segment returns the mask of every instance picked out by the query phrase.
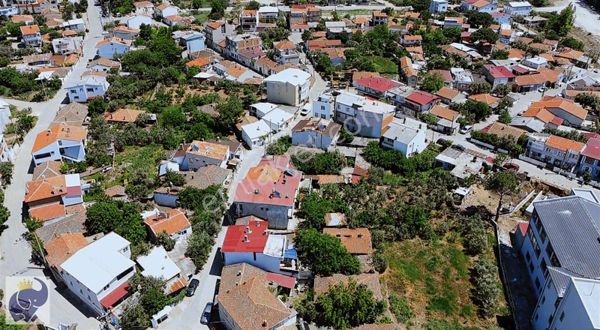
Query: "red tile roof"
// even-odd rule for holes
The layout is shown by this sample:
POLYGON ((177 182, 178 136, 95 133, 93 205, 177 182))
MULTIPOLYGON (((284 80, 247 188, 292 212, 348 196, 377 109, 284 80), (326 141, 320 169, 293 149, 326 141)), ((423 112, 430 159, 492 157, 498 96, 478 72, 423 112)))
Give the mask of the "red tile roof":
POLYGON ((595 159, 600 160, 600 138, 594 138, 587 141, 585 148, 582 153, 582 157, 583 156, 595 159))
POLYGON ((294 277, 282 275, 280 274, 271 273, 267 273, 265 278, 269 281, 274 282, 285 288, 292 289, 295 287, 296 282, 294 277))
POLYGON ((222 248, 222 252, 252 252, 261 253, 263 252, 269 236, 266 231, 268 227, 267 221, 256 220, 248 222, 248 225, 228 225, 222 248))
POLYGON ((424 91, 415 91, 409 95, 406 99, 407 100, 414 103, 421 105, 429 104, 430 103, 434 101, 439 98, 434 95, 424 91))
POLYGON ((286 156, 281 156, 274 159, 263 159, 258 166, 251 168, 245 178, 241 181, 236 190, 234 202, 247 203, 266 205, 276 205, 292 207, 294 204, 295 196, 300 184, 302 173, 290 167, 290 158, 286 156))
POLYGON ((382 93, 387 91, 400 85, 400 83, 394 81, 386 78, 380 77, 366 77, 356 81, 356 84, 376 91, 382 93))
POLYGON ((497 66, 489 64, 484 66, 493 78, 514 78, 515 76, 509 69, 503 66, 497 66))

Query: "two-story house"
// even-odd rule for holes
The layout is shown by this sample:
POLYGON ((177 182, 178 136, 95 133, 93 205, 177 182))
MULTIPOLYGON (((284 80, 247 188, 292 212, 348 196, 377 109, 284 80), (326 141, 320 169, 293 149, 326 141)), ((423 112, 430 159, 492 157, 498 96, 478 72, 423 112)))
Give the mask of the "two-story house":
POLYGON ((134 2, 133 4, 135 8, 135 13, 137 14, 144 15, 148 15, 150 16, 154 14, 154 8, 155 8, 154 4, 150 1, 137 1, 139 2, 134 2))
POLYGON ((20 29, 22 37, 22 41, 25 46, 37 47, 41 46, 42 40, 40 30, 38 25, 26 25, 24 26, 20 26, 20 29))
POLYGON ((392 121, 395 113, 395 106, 378 101, 369 99, 363 96, 345 91, 340 91, 335 100, 335 121, 341 124, 352 133, 359 136, 376 138, 380 138, 384 132, 384 128, 392 121))
POLYGON ((252 32, 256 31, 256 29, 258 22, 258 14, 257 10, 252 10, 246 9, 241 11, 240 16, 240 24, 242 31, 248 32, 252 32))
POLYGON ((330 93, 322 93, 317 99, 313 101, 312 106, 312 116, 316 118, 320 118, 328 120, 334 118, 335 106, 335 97, 330 93))
POLYGON ((270 233, 268 229, 269 225, 268 222, 251 216, 246 224, 241 224, 231 225, 227 227, 225 236, 221 250, 223 257, 224 266, 242 263, 247 263, 268 272, 275 273, 287 273, 292 269, 282 269, 281 265, 284 264, 289 243, 287 236, 284 234, 276 234, 270 233))
POLYGON ((371 25, 374 26, 382 25, 386 25, 388 21, 388 16, 386 13, 379 11, 373 11, 372 14, 371 21, 371 25))
POLYGON ((115 307, 129 295, 129 281, 135 274, 135 264, 131 259, 131 253, 130 244, 127 240, 112 232, 82 248, 60 265, 62 278, 68 289, 92 311, 98 315, 103 315, 108 311, 115 307))
POLYGON ((533 6, 527 1, 515 1, 511 2, 508 2, 504 7, 504 12, 509 15, 514 16, 528 16, 530 15, 532 10, 533 10, 533 6))
POLYGON ((509 69, 504 66, 498 66, 491 64, 487 64, 483 66, 482 72, 485 76, 487 81, 491 84, 493 89, 500 85, 505 85, 510 87, 514 81, 515 75, 509 69))
POLYGON ((430 4, 429 11, 429 12, 433 14, 442 13, 446 12, 448 8, 448 1, 446 0, 432 0, 430 4))
POLYGON ((51 175, 47 171, 45 174, 38 177, 32 181, 27 182, 24 202, 27 206, 27 210, 30 218, 45 225, 52 224, 54 219, 59 219, 63 217, 67 214, 67 207, 83 203, 83 193, 81 187, 81 182, 79 174, 55 175, 51 175))
POLYGON ((142 215, 145 224, 149 232, 154 238, 158 237, 162 232, 166 234, 172 239, 177 239, 186 237, 192 233, 192 226, 184 212, 179 209, 172 209, 164 212, 154 209, 155 210, 143 212, 142 215))
POLYGON ((398 151, 408 158, 425 150, 428 144, 426 137, 427 124, 410 118, 405 117, 403 118, 393 118, 383 129, 384 132, 381 139, 381 146, 398 151))
POLYGON ((163 3, 155 7, 154 14, 157 18, 161 19, 165 19, 167 17, 180 14, 179 13, 180 9, 176 6, 165 3, 163 3))
POLYGON ((129 40, 134 41, 137 37, 139 34, 140 30, 136 28, 130 28, 127 26, 123 25, 119 25, 110 30, 109 35, 110 36, 126 40, 129 40))
POLYGON ((295 208, 295 202, 299 189, 301 179, 303 174, 299 171, 293 168, 289 156, 279 156, 274 158, 262 159, 258 165, 250 169, 245 177, 236 188, 234 199, 232 206, 232 212, 235 217, 241 217, 252 215, 268 220, 270 228, 281 229, 287 229, 289 220, 292 216, 295 208))
POLYGON ((87 130, 80 126, 72 126, 64 123, 53 124, 45 131, 38 133, 32 148, 32 153, 33 163, 37 165, 51 160, 71 162, 80 162, 85 160, 85 145, 87 137, 87 130))
POLYGON ((309 119, 304 119, 298 122, 296 126, 292 128, 292 145, 296 145, 308 147, 312 147, 326 150, 330 147, 335 146, 338 139, 341 128, 342 126, 329 120, 318 118, 311 118, 309 119))
POLYGON ((226 37, 225 50, 225 54, 230 58, 248 67, 254 67, 255 61, 264 55, 262 48, 262 40, 258 35, 250 34, 241 34, 230 37, 226 37))
POLYGON ((416 116, 421 113, 428 111, 435 105, 440 101, 438 97, 430 93, 419 90, 414 91, 405 98, 405 103, 401 106, 405 111, 412 114, 416 116))
POLYGON ((299 59, 299 54, 296 48, 295 44, 288 40, 282 40, 284 41, 277 42, 274 46, 275 54, 274 58, 278 63, 283 64, 291 63, 294 64, 298 64, 300 60, 299 59))
POLYGON ((447 134, 451 135, 455 134, 460 125, 457 120, 462 116, 459 112, 452 110, 448 107, 437 104, 431 109, 429 113, 433 115, 437 118, 437 122, 433 125, 431 125, 434 130, 447 134))
POLYGON ((215 165, 225 169, 228 160, 230 151, 228 146, 224 144, 208 142, 209 141, 193 141, 189 146, 182 161, 181 166, 181 170, 197 170, 198 168, 210 165, 215 165))
POLYGON ((545 162, 550 166, 557 167, 571 171, 575 168, 579 161, 579 157, 585 146, 583 143, 557 136, 543 133, 538 134, 533 134, 529 135, 526 151, 526 156, 545 162))
POLYGON ((175 38, 181 46, 185 46, 187 53, 188 58, 191 58, 191 55, 200 51, 206 49, 205 37, 202 33, 195 31, 177 31, 173 33, 174 40, 175 38))
POLYGON ((104 76, 87 75, 78 80, 66 84, 63 88, 67 90, 67 95, 69 99, 69 102, 77 102, 84 103, 96 97, 101 97, 105 94, 108 89, 110 85, 104 76))
POLYGON ((104 58, 113 59, 128 52, 130 49, 132 44, 131 40, 122 39, 114 37, 110 37, 100 41, 96 45, 97 55, 104 58))
POLYGON ((354 81, 354 85, 358 91, 362 94, 373 96, 379 98, 384 97, 388 91, 392 89, 401 85, 401 83, 393 80, 382 77, 365 77, 354 81))

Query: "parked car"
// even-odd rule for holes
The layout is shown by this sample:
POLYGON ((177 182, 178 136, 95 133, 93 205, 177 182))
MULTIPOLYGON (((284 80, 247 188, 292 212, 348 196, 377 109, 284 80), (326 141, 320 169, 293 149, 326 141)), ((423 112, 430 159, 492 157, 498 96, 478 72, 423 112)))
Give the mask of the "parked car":
POLYGON ((311 109, 307 108, 302 108, 300 111, 300 115, 303 116, 307 116, 311 111, 311 109))
POLYGON ((520 168, 518 164, 512 163, 505 163, 503 166, 504 169, 511 171, 518 171, 520 168))
POLYGON ((207 303, 202 313, 201 319, 200 320, 201 324, 207 325, 210 321, 213 304, 214 303, 210 302, 208 303, 207 303))
POLYGON ((196 290, 199 285, 199 280, 195 279, 192 279, 189 284, 186 290, 186 296, 190 297, 193 296, 196 290))
POLYGON ((467 134, 469 132, 473 129, 473 126, 472 125, 469 125, 465 126, 460 129, 460 133, 463 134, 467 134))

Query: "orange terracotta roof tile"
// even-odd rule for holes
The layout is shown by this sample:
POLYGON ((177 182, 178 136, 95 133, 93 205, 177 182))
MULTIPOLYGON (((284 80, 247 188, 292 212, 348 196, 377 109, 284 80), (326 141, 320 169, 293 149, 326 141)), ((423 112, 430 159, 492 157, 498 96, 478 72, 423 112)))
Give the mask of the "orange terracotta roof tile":
POLYGON ((49 266, 59 267, 60 265, 80 249, 88 245, 88 242, 82 233, 64 233, 56 237, 44 244, 44 247, 47 253, 46 260, 49 266))
POLYGON ((456 120, 460 115, 460 113, 456 111, 452 110, 448 107, 443 106, 439 105, 435 105, 429 112, 437 117, 452 121, 456 120))
POLYGON ((563 151, 573 151, 578 153, 582 151, 585 145, 584 143, 579 142, 565 138, 553 135, 551 135, 547 140, 545 144, 549 147, 563 151))
POLYGON ((556 116, 546 109, 542 107, 531 107, 521 115, 524 117, 534 117, 538 119, 547 124, 552 122, 554 121, 556 116))
POLYGON ((67 195, 67 190, 65 176, 60 174, 59 176, 49 177, 46 178, 28 182, 26 185, 26 192, 24 200, 26 204, 27 203, 38 201, 58 196, 67 195))
POLYGON ((162 231, 169 235, 172 235, 180 232, 191 226, 190 222, 186 216, 181 210, 177 209, 173 209, 168 211, 161 215, 152 216, 145 219, 144 222, 150 229, 154 235, 159 235, 162 231))
POLYGON ((20 23, 33 22, 34 19, 32 15, 13 15, 11 18, 11 22, 16 23, 20 23))
POLYGON ((580 119, 586 119, 588 112, 579 105, 570 100, 565 99, 558 97, 545 96, 541 101, 535 102, 528 108, 530 109, 543 108, 548 109, 557 108, 569 113, 580 119))
POLYGON ((213 21, 208 23, 207 26, 212 29, 215 30, 220 28, 225 22, 220 20, 218 21, 213 21))
POLYGON ((366 228, 324 228, 323 233, 339 238, 349 253, 354 254, 372 254, 372 249, 371 236, 370 231, 366 228))
POLYGON ((295 49, 296 47, 296 45, 290 41, 288 40, 284 40, 279 42, 273 47, 278 50, 295 49))
POLYGON ((30 35, 38 33, 40 33, 40 30, 38 25, 31 25, 29 26, 21 26, 20 29, 22 35, 30 35))
POLYGON ((66 210, 64 205, 59 202, 53 202, 55 203, 50 203, 30 208, 29 213, 30 218, 37 220, 35 221, 43 222, 62 217, 66 215, 66 210))
POLYGON ((527 132, 521 129, 503 124, 498 122, 494 122, 494 123, 483 130, 485 132, 489 134, 494 134, 500 137, 513 137, 516 141, 523 135, 527 132))
POLYGON ((441 97, 445 99, 451 100, 453 99, 460 94, 460 91, 447 87, 443 86, 439 91, 435 93, 436 95, 441 97))
POLYGON ((38 133, 31 152, 36 152, 45 147, 59 140, 82 141, 86 139, 87 135, 87 131, 85 128, 78 126, 72 126, 62 123, 53 124, 45 131, 38 133))
POLYGON ((201 68, 210 64, 210 58, 203 57, 199 57, 186 63, 186 67, 190 68, 193 67, 197 67, 201 68))
POLYGON ((485 93, 486 94, 478 94, 469 96, 469 99, 475 101, 482 102, 490 106, 492 106, 497 105, 500 99, 493 96, 489 94, 485 93))

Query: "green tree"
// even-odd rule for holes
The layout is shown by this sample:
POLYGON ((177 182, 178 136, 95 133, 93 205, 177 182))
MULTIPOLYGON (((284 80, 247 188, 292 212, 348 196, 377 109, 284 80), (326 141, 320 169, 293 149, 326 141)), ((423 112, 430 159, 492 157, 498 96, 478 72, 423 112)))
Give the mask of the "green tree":
POLYGON ((466 253, 473 256, 478 255, 484 252, 488 245, 487 238, 487 234, 484 223, 478 214, 474 216, 466 217, 467 216, 459 218, 460 228, 461 235, 463 236, 463 244, 465 248, 466 253))
POLYGON ((211 0, 210 4, 211 10, 210 15, 209 13, 209 18, 213 20, 218 20, 223 18, 225 14, 225 10, 228 4, 227 0, 211 0))
POLYGON ((472 100, 468 100, 462 104, 453 104, 452 108, 462 113, 469 122, 475 123, 480 121, 486 118, 491 115, 491 111, 490 107, 486 103, 472 100))
POLYGON ((146 312, 141 304, 137 303, 129 303, 124 309, 124 311, 119 321, 119 325, 122 329, 127 330, 136 330, 145 329, 151 326, 150 320, 150 316, 146 312))
POLYGON ((495 31, 490 28, 486 27, 487 28, 482 28, 474 32, 471 36, 472 40, 475 41, 479 41, 481 40, 490 43, 495 43, 498 39, 498 35, 495 31))
POLYGON ((304 228, 314 228, 321 230, 325 224, 324 216, 328 213, 344 211, 343 201, 337 198, 334 200, 327 199, 322 197, 317 192, 310 192, 302 199, 300 211, 300 216, 306 220, 301 223, 304 228))
POLYGON ((348 274, 358 274, 360 271, 360 264, 357 258, 348 253, 346 249, 338 238, 319 232, 313 228, 300 230, 297 234, 295 240, 296 247, 300 260, 312 270, 315 274, 327 276, 337 273, 348 274))
POLYGON ((133 244, 137 244, 145 240, 147 235, 140 213, 140 209, 135 204, 126 202, 107 199, 103 199, 98 201, 88 208, 87 212, 86 227, 89 233, 93 234, 100 233, 108 233, 112 231, 122 236, 133 244))
POLYGON ((495 311, 500 290, 498 286, 498 270, 496 265, 491 260, 482 258, 478 260, 473 269, 474 277, 474 287, 472 291, 472 296, 474 301, 480 308, 482 315, 489 318, 495 311))
POLYGON ((504 124, 510 124, 512 120, 512 119, 508 111, 506 110, 504 110, 500 113, 498 121, 504 124))
POLYGON ((566 37, 562 39, 561 39, 559 43, 559 46, 563 47, 567 47, 575 50, 582 51, 584 50, 584 45, 583 41, 573 37, 566 37))
POLYGON ((493 89, 492 93, 497 96, 501 98, 505 97, 507 95, 511 92, 511 87, 505 84, 500 84, 493 89))
POLYGON ((162 246, 166 249, 164 250, 170 251, 174 248, 175 244, 175 240, 171 239, 169 235, 165 232, 163 231, 158 234, 153 242, 157 245, 162 246))
POLYGON ((486 180, 485 184, 487 189, 492 190, 499 194, 499 199, 496 211, 495 220, 497 222, 499 217, 502 206, 503 198, 507 195, 514 193, 517 189, 519 185, 519 180, 513 172, 507 171, 505 172, 497 172, 490 175, 486 180))
POLYGON ((258 10, 260 7, 260 3, 254 0, 250 0, 245 6, 245 9, 250 10, 258 10))
POLYGON ((212 247, 214 243, 214 239, 205 232, 199 232, 193 230, 191 234, 188 239, 188 245, 185 254, 188 257, 193 261, 197 268, 202 268, 210 253, 212 247))
POLYGON ((10 162, 0 162, 0 176, 2 183, 2 185, 7 185, 11 183, 13 174, 13 169, 14 165, 10 162))
POLYGON ((106 112, 108 111, 108 103, 101 97, 94 97, 88 104, 88 112, 89 112, 91 116, 96 115, 101 115, 106 112))
POLYGON ((178 172, 174 171, 168 170, 165 176, 165 182, 172 184, 176 186, 183 186, 185 183, 185 179, 184 175, 178 172))
POLYGON ((376 300, 371 290, 364 284, 357 284, 354 280, 350 280, 348 284, 340 283, 332 287, 325 293, 318 296, 314 302, 310 301, 304 303, 305 305, 310 305, 308 313, 306 308, 299 308, 302 312, 301 316, 308 321, 314 321, 318 326, 331 327, 338 329, 345 329, 375 322, 380 315, 384 312, 386 304, 382 301, 376 300))
POLYGON ((341 170, 346 163, 345 157, 341 153, 337 152, 314 153, 307 151, 299 152, 291 157, 294 164, 298 169, 306 174, 339 174, 341 170))
POLYGON ((583 92, 585 93, 580 93, 576 95, 575 100, 575 102, 580 103, 583 107, 587 107, 593 110, 597 110, 600 106, 600 97, 594 94, 590 93, 587 93, 583 92))
POLYGON ((219 122, 225 129, 232 130, 238 122, 239 118, 243 115, 244 111, 241 100, 238 96, 234 95, 228 97, 226 101, 218 104, 217 109, 219 113, 219 122))
POLYGON ((489 13, 474 11, 469 11, 464 15, 468 18, 468 23, 475 27, 488 27, 493 24, 495 23, 494 19, 489 13))
POLYGON ((483 80, 479 80, 481 81, 476 81, 471 84, 470 87, 470 93, 473 94, 478 94, 489 93, 491 90, 491 85, 487 82, 483 80))
POLYGON ((561 36, 566 36, 573 26, 575 17, 575 10, 572 4, 570 4, 557 14, 555 13, 552 14, 549 19, 546 23, 546 29, 550 32, 556 33, 556 35, 561 36))
POLYGON ((508 51, 504 50, 495 50, 491 52, 490 59, 500 60, 504 60, 508 59, 508 55, 509 55, 508 51))
POLYGON ((444 85, 444 80, 442 76, 438 73, 427 73, 424 77, 420 88, 428 92, 434 93, 440 90, 444 85))
POLYGON ((188 186, 181 190, 178 195, 179 199, 179 205, 184 208, 192 210, 197 213, 206 212, 216 215, 220 215, 224 208, 224 197, 222 193, 221 187, 214 185, 204 189, 200 189, 188 186))
POLYGON ((269 155, 281 155, 285 154, 291 145, 291 137, 287 136, 280 138, 276 141, 271 144, 267 147, 266 152, 269 155))

